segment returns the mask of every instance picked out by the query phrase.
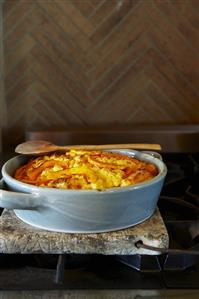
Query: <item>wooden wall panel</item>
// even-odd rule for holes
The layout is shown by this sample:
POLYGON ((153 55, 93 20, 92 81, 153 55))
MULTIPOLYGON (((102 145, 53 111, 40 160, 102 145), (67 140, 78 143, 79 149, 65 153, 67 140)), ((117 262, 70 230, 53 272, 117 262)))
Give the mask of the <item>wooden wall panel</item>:
POLYGON ((7 108, 7 128, 12 132, 17 129, 16 142, 23 138, 23 134, 26 129, 59 127, 68 128, 75 126, 82 127, 120 124, 124 125, 145 124, 199 124, 199 6, 197 1, 182 0, 6 0, 3 7, 4 42, 5 64, 5 88, 7 108))
POLYGON ((6 122, 6 110, 4 92, 4 70, 3 51, 3 28, 2 7, 2 3, 0 0, 0 154, 2 150, 2 130, 6 122))

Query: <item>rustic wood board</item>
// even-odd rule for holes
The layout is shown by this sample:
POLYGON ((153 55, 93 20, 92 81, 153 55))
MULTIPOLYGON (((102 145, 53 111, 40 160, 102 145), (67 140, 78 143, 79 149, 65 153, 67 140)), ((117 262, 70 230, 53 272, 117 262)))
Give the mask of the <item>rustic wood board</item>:
POLYGON ((160 213, 158 209, 157 209, 152 217, 142 223, 127 229, 112 232, 88 234, 65 233, 53 232, 36 228, 25 223, 18 219, 13 211, 4 210, 0 219, 0 253, 20 253, 27 254, 31 253, 62 254, 66 253, 85 254, 125 255, 142 254, 158 254, 155 252, 143 249, 137 249, 134 244, 139 240, 141 240, 146 244, 158 247, 168 248, 169 239, 168 234, 160 213))

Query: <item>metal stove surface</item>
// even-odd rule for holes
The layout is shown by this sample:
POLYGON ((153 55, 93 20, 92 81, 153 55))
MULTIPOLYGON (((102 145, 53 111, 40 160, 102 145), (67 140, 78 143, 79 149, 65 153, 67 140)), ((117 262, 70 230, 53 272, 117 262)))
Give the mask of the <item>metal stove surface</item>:
MULTIPOLYGON (((157 289, 192 289, 199 289, 199 255, 169 253, 155 256, 138 255, 132 256, 114 256, 92 255, 68 255, 64 256, 52 255, 0 255, 0 289, 18 290, 23 289, 36 289, 40 290, 49 289, 157 289)), ((181 249, 185 250, 190 248, 199 251, 199 154, 191 155, 183 154, 168 154, 162 156, 168 167, 168 174, 158 205, 169 233, 170 241, 170 248, 181 249)))

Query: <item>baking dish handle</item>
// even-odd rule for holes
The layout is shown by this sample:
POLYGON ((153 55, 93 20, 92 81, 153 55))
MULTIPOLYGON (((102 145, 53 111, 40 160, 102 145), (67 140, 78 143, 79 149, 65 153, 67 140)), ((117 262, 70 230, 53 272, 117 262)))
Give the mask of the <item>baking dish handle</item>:
POLYGON ((36 194, 24 193, 10 191, 4 190, 3 189, 4 184, 3 180, 0 180, 0 207, 3 208, 10 209, 14 209, 31 210, 39 208, 40 196, 36 194))
POLYGON ((159 152, 151 151, 142 151, 142 153, 145 153, 150 155, 155 158, 157 158, 162 161, 163 160, 161 154, 157 153, 159 152))

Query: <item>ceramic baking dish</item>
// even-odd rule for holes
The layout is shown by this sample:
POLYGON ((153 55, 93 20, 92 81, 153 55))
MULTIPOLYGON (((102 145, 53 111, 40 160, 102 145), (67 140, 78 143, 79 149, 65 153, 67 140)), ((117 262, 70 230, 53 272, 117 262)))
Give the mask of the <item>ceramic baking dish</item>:
POLYGON ((25 222, 36 227, 53 231, 76 233, 88 233, 112 231, 129 227, 137 224, 147 219, 154 213, 164 181, 167 172, 167 168, 163 161, 155 156, 151 152, 146 153, 133 150, 112 150, 112 151, 131 156, 141 160, 155 164, 159 170, 159 174, 151 180, 131 186, 109 189, 101 191, 93 190, 71 190, 42 187, 35 186, 18 181, 12 177, 16 169, 27 161, 30 157, 20 155, 9 160, 2 166, 2 177, 0 195, 0 207, 9 209, 13 209, 16 215, 25 222))

